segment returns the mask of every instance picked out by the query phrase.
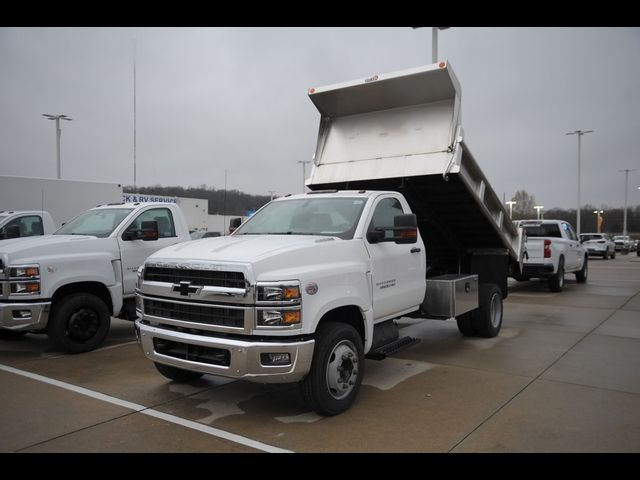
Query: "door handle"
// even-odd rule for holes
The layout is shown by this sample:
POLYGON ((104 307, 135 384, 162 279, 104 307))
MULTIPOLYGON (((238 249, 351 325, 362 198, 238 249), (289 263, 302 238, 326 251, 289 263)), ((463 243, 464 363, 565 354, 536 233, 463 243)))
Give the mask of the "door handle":
POLYGON ((421 252, 421 249, 418 247, 415 247, 411 248, 410 252, 413 253, 417 253, 421 252))

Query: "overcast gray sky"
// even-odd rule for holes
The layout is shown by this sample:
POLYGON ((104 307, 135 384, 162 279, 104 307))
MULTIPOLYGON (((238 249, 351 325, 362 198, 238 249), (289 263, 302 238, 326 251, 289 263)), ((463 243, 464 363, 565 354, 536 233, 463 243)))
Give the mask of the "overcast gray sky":
MULTIPOLYGON (((228 170, 228 188, 257 194, 301 192, 302 168, 297 160, 310 160, 314 151, 319 115, 307 96, 308 87, 331 84, 431 63, 431 28, 401 28, 0 28, 0 174, 55 178, 55 125, 41 114, 68 114, 74 121, 62 123, 62 177, 133 184, 133 43, 137 40, 137 185, 224 186, 224 170, 228 170)), ((511 197, 517 189, 526 189, 544 207, 575 208, 577 199, 577 138, 564 133, 579 129, 596 131, 582 137, 582 201, 599 207, 624 205, 624 175, 616 170, 640 166, 640 28, 453 28, 439 33, 439 58, 449 60, 462 86, 463 124, 468 145, 499 196, 511 197)), ((640 204, 640 171, 629 173, 629 205, 640 204)))

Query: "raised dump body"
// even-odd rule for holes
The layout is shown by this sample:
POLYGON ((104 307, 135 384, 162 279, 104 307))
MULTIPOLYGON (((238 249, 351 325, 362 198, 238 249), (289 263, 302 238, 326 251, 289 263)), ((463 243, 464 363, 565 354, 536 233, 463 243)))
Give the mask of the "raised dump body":
POLYGON ((503 272, 495 276, 491 274, 496 256, 504 256, 504 265, 514 266, 521 261, 522 237, 511 221, 507 211, 476 162, 464 140, 461 118, 460 85, 449 63, 440 63, 309 90, 309 96, 321 115, 320 125, 314 163, 307 185, 312 190, 341 189, 396 190, 406 197, 417 216, 419 228, 427 247, 428 276, 450 273, 479 273, 481 283, 499 283, 506 297, 506 277, 503 272))

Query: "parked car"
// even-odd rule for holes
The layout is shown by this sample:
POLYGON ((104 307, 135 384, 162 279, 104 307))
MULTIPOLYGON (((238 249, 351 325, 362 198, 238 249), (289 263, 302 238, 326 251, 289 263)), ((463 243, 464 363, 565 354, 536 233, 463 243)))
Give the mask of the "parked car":
POLYGON ((605 259, 610 258, 615 259, 616 252, 615 249, 615 244, 608 234, 600 233, 582 233, 580 237, 581 242, 590 255, 594 255, 601 256, 605 259))
POLYGON ((631 238, 627 235, 617 235, 619 236, 614 236, 613 240, 615 244, 615 250, 627 254, 631 249, 631 238))

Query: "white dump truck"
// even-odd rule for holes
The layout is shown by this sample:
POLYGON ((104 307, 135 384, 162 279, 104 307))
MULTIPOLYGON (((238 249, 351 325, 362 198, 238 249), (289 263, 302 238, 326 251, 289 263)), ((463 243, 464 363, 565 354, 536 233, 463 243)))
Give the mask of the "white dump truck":
POLYGON ((109 332, 111 316, 135 320, 134 294, 138 268, 150 254, 163 247, 190 240, 186 222, 179 208, 173 204, 135 203, 124 204, 120 203, 100 206, 89 210, 76 217, 51 235, 12 239, 0 241, 0 338, 14 338, 29 333, 47 333, 58 347, 70 353, 85 352, 99 347, 109 332))
POLYGON ((495 337, 501 329, 509 268, 518 268, 522 238, 466 146, 460 122, 460 87, 448 62, 311 90, 309 96, 321 115, 314 165, 307 183, 311 193, 277 198, 258 211, 230 236, 198 240, 158 251, 149 257, 139 272, 136 331, 144 353, 164 376, 182 382, 207 374, 260 382, 299 382, 303 396, 313 410, 323 415, 337 415, 350 407, 357 395, 365 372, 365 358, 382 359, 420 340, 401 336, 395 319, 406 316, 447 320, 455 318, 460 332, 466 336, 495 337))

